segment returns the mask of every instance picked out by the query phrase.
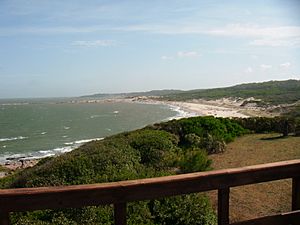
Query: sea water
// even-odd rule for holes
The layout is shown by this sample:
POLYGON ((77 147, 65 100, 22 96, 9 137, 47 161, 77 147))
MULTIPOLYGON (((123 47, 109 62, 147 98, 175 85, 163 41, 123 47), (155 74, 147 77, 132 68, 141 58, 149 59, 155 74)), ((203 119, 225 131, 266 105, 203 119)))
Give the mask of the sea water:
POLYGON ((72 103, 66 99, 23 99, 21 100, 0 100, 0 163, 21 158, 32 159, 55 155, 70 151, 87 142, 93 140, 98 140, 114 134, 139 128, 174 117, 178 116, 178 110, 168 106, 159 104, 149 104, 116 102, 81 103, 83 102, 72 103))

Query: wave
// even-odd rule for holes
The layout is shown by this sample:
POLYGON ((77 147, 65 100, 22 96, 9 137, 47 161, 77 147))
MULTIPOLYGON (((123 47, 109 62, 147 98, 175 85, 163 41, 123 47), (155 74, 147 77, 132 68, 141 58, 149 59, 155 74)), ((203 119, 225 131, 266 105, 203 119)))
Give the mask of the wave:
POLYGON ((0 105, 5 106, 17 106, 22 105, 26 105, 30 104, 26 102, 24 103, 4 103, 0 104, 0 105))
POLYGON ((90 117, 91 119, 99 117, 101 117, 101 115, 91 115, 90 117))
POLYGON ((94 138, 92 139, 85 139, 72 142, 67 142, 63 144, 68 145, 72 145, 77 144, 75 145, 82 144, 92 141, 101 140, 104 138, 94 138))
POLYGON ((18 137, 14 137, 4 138, 0 138, 0 142, 10 141, 19 140, 26 139, 29 137, 19 136, 18 137))
POLYGON ((196 114, 194 113, 192 113, 185 111, 178 106, 170 105, 167 106, 173 111, 177 112, 177 115, 173 116, 174 117, 169 117, 166 119, 167 121, 170 120, 184 118, 196 116, 196 114))
POLYGON ((79 147, 85 143, 92 141, 98 140, 102 140, 104 138, 95 138, 91 139, 85 139, 72 142, 69 142, 63 143, 68 146, 58 147, 57 147, 53 149, 44 150, 40 150, 35 152, 20 154, 10 154, 8 153, 5 155, 0 156, 0 164, 2 164, 8 161, 17 161, 21 159, 24 160, 28 160, 39 159, 47 157, 54 156, 69 152, 79 147))

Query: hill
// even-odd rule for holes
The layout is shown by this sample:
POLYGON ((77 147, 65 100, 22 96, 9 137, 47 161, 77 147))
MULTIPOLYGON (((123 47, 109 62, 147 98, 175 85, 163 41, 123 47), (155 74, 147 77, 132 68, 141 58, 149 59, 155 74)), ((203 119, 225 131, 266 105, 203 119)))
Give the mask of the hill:
MULTIPOLYGON (((109 182, 123 180, 169 175, 179 173, 184 173, 209 170, 211 162, 206 155, 224 149, 225 143, 233 141, 234 138, 248 132, 236 122, 227 119, 208 117, 195 117, 155 124, 139 130, 118 134, 99 141, 90 142, 70 152, 57 157, 43 159, 35 166, 24 170, 0 180, 0 188, 12 188, 67 185, 109 182)), ((133 203, 128 204, 128 224, 164 224, 168 225, 193 224, 199 224, 216 225, 216 218, 207 198, 201 194, 194 194, 133 203)), ((14 213, 12 217, 12 224, 112 224, 113 212, 111 207, 87 207, 79 209, 37 211, 32 213, 14 213)))
POLYGON ((251 97, 262 100, 263 104, 269 104, 273 105, 293 103, 300 100, 300 80, 288 80, 284 81, 271 81, 259 83, 252 83, 242 84, 230 87, 223 88, 205 89, 185 91, 178 93, 174 93, 165 95, 162 97, 166 100, 182 101, 194 99, 202 99, 211 100, 230 97, 235 98, 242 98, 246 99, 251 97))
POLYGON ((162 96, 174 94, 183 92, 184 91, 171 89, 169 90, 154 90, 143 92, 138 92, 120 93, 112 93, 114 94, 101 93, 90 95, 81 96, 80 98, 100 98, 119 97, 128 97, 147 96, 162 96))
POLYGON ((101 93, 90 95, 81 96, 80 98, 126 98, 142 96, 151 97, 158 97, 163 100, 181 101, 185 101, 194 99, 198 99, 213 100, 223 98, 241 98, 245 99, 250 98, 255 98, 254 102, 255 102, 259 105, 270 105, 289 104, 297 102, 300 98, 300 80, 294 80, 290 80, 280 81, 270 81, 258 83, 251 83, 241 84, 224 88, 202 89, 188 90, 188 91, 168 89, 164 90, 155 90, 144 92, 119 93, 109 94, 105 93, 101 93))
MULTIPOLYGON (((227 143, 233 142, 236 137, 252 132, 272 132, 277 131, 282 132, 289 123, 285 118, 246 118, 240 119, 216 118, 211 117, 192 117, 155 124, 138 130, 123 133, 108 137, 102 140, 89 142, 71 152, 55 157, 44 158, 34 167, 25 169, 0 180, 0 188, 13 188, 68 185, 97 183, 162 176, 174 174, 210 170, 211 161, 207 155, 224 152, 227 143)), ((194 194, 147 201, 128 203, 128 224, 155 224, 178 225, 182 224, 191 225, 197 224, 216 225, 216 217, 207 197, 202 194, 194 194)), ((112 224, 113 218, 113 211, 110 206, 105 207, 86 207, 78 209, 54 210, 47 210, 12 214, 12 224, 45 224, 112 224)))

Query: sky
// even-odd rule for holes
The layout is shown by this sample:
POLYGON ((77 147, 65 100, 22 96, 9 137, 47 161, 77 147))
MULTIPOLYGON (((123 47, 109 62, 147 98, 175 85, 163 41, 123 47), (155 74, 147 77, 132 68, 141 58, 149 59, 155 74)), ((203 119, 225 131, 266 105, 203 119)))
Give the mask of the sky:
POLYGON ((179 89, 186 90, 229 86, 241 83, 258 82, 272 80, 300 79, 300 0, 229 0, 225 1, 219 0, 101 0, 78 1, 74 0, 0 0, 0 98, 53 97, 64 97, 100 93, 112 93, 142 91, 157 89, 179 89))

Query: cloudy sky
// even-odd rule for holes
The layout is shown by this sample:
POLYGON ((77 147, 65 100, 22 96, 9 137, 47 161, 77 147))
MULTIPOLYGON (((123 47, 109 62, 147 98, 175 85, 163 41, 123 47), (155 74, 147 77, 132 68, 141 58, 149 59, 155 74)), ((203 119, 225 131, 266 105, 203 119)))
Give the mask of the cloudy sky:
POLYGON ((249 1, 235 0, 220 1, 214 0, 119 0, 80 1, 70 0, 0 0, 0 98, 74 96, 96 93, 103 93, 139 91, 155 89, 189 89, 219 87, 248 82, 257 82, 271 80, 300 79, 300 0, 253 0, 249 1))

